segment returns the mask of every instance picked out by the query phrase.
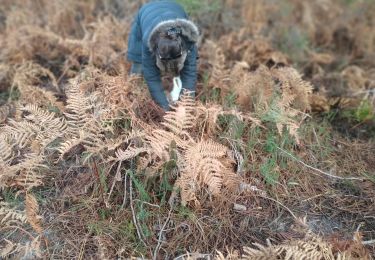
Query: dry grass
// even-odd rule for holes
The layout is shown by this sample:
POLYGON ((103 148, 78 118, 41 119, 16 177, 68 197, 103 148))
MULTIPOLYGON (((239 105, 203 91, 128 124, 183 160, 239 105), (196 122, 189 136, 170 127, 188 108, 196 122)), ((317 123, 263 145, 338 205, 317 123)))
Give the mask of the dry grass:
POLYGON ((165 114, 152 102, 142 79, 128 76, 129 64, 124 58, 127 36, 132 16, 142 1, 43 1, 4 1, 0 6, 0 252, 1 258, 105 259, 139 257, 150 259, 240 259, 365 259, 374 257, 375 217, 375 146, 374 91, 375 87, 373 15, 374 3, 365 0, 351 1, 329 0, 306 3, 297 0, 269 1, 212 1, 212 10, 198 10, 206 17, 192 15, 203 27, 204 36, 200 51, 199 81, 196 102, 186 94, 172 111, 165 114), (207 23, 208 16, 215 23, 207 23), (228 19, 233 13, 237 19, 228 19))

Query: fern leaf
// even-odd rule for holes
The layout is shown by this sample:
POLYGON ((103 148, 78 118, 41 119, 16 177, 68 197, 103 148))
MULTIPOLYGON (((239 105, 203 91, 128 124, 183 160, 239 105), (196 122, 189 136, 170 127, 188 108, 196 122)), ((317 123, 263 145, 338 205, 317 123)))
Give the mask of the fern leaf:
POLYGON ((210 78, 208 83, 211 86, 223 89, 224 90, 228 90, 225 83, 229 81, 229 72, 226 68, 225 63, 226 65, 226 58, 222 49, 219 45, 212 41, 208 40, 207 40, 205 44, 206 46, 205 50, 206 49, 210 50, 209 56, 208 58, 209 62, 212 66, 212 70, 210 78))
POLYGON ((188 176, 184 174, 183 174, 176 180, 175 185, 175 187, 180 189, 181 199, 181 203, 184 207, 185 206, 190 202, 194 202, 195 206, 199 206, 199 202, 196 196, 196 192, 198 191, 198 187, 197 183, 193 179, 188 176))
POLYGON ((77 82, 73 82, 69 87, 66 92, 68 98, 67 101, 65 116, 68 118, 68 122, 71 127, 74 128, 82 127, 92 118, 88 116, 94 105, 91 103, 90 98, 85 95, 81 91, 77 82))
POLYGON ((163 155, 168 148, 172 141, 178 139, 174 134, 161 129, 156 129, 152 134, 151 136, 146 136, 146 140, 147 140, 153 153, 158 156, 159 156, 163 155))
POLYGON ((162 123, 168 130, 178 136, 187 134, 187 130, 194 127, 196 118, 194 114, 195 112, 195 107, 194 100, 191 96, 189 92, 184 92, 181 97, 181 100, 177 102, 177 106, 174 106, 172 111, 168 111, 164 117, 164 121, 162 123))
POLYGON ((11 145, 5 141, 5 136, 0 135, 0 160, 4 162, 5 163, 9 162, 13 157, 13 153, 11 145))
POLYGON ((209 140, 201 142, 199 142, 196 148, 197 148, 197 152, 201 154, 203 156, 208 157, 219 158, 224 156, 227 155, 228 151, 228 148, 225 146, 221 144, 217 143, 210 139, 209 140))
POLYGON ((119 161, 125 161, 134 158, 138 155, 145 152, 148 152, 148 149, 144 148, 129 147, 124 151, 120 149, 119 149, 115 152, 116 156, 116 159, 119 161))
POLYGON ((30 144, 31 140, 35 139, 36 133, 36 132, 40 131, 40 127, 34 124, 27 122, 22 121, 18 122, 13 120, 9 120, 9 125, 7 125, 2 128, 3 134, 8 142, 13 146, 17 145, 20 149, 24 148, 30 144))
POLYGON ((25 215, 25 212, 14 209, 16 208, 11 208, 8 204, 4 202, 0 202, 0 223, 5 226, 10 224, 14 222, 21 223, 27 223, 27 219, 25 215))
POLYGON ((56 117, 56 114, 51 112, 46 111, 40 108, 35 104, 28 104, 20 108, 20 110, 31 114, 25 116, 25 119, 30 121, 35 125, 33 126, 38 126, 39 130, 35 133, 37 134, 36 139, 44 146, 45 146, 57 138, 63 135, 65 130, 67 129, 67 124, 63 118, 56 117))
POLYGON ((0 258, 3 259, 7 259, 8 256, 8 258, 13 254, 20 251, 20 245, 18 244, 16 244, 6 239, 4 239, 4 242, 6 242, 6 245, 1 247, 0 250, 0 258))
POLYGON ((27 193, 26 196, 26 215, 28 223, 31 225, 34 230, 40 234, 42 233, 41 218, 38 214, 39 208, 37 201, 33 195, 29 193, 27 193))
POLYGON ((67 154, 75 147, 82 143, 82 139, 80 138, 71 138, 71 139, 66 141, 61 144, 60 145, 57 149, 60 154, 60 155, 59 159, 61 160, 67 154))
POLYGON ((11 104, 7 104, 0 106, 0 124, 4 123, 7 119, 10 114, 13 113, 10 111, 14 110, 14 105, 10 103, 11 104))
POLYGON ((187 149, 184 154, 184 162, 181 171, 181 180, 189 180, 189 185, 185 186, 180 181, 179 185, 181 188, 181 197, 188 198, 193 196, 190 193, 197 191, 197 189, 194 191, 188 187, 195 187, 204 188, 206 187, 211 194, 216 195, 220 194, 224 183, 233 187, 235 172, 230 176, 234 179, 227 178, 229 179, 224 178, 224 175, 232 171, 223 162, 231 159, 227 157, 228 150, 226 147, 211 140, 206 141, 201 141, 197 143, 192 143, 187 149), (182 194, 186 191, 188 194, 182 194), (196 183, 193 186, 192 183, 196 183))

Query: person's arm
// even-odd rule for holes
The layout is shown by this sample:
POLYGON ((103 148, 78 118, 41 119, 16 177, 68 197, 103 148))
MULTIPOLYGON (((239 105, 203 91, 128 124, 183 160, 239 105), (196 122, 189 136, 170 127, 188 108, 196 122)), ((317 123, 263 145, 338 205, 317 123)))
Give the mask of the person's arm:
POLYGON ((198 52, 197 47, 198 46, 194 45, 189 52, 185 61, 184 66, 180 74, 182 83, 182 88, 191 91, 195 92, 196 88, 197 76, 197 60, 198 52))
POLYGON ((142 34, 141 29, 139 23, 140 15, 138 12, 132 23, 131 30, 129 34, 128 41, 128 47, 127 54, 128 60, 132 61, 133 62, 141 63, 141 58, 142 48, 140 44, 142 41, 142 34))
POLYGON ((168 101, 164 92, 164 89, 162 84, 160 72, 156 65, 156 61, 149 50, 145 45, 142 52, 142 64, 143 74, 149 90, 153 100, 165 110, 167 111, 170 109, 168 101))

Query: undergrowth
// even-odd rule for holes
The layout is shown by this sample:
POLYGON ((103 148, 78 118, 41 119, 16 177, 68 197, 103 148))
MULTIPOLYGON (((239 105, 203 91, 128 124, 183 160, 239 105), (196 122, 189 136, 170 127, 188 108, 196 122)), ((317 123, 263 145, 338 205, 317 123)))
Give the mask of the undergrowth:
POLYGON ((125 59, 127 35, 132 17, 140 2, 130 1, 33 1, 16 2, 4 0, 0 9, 0 258, 52 259, 89 258, 107 259, 138 257, 149 259, 303 259, 370 259, 374 251, 375 222, 374 191, 374 81, 373 60, 367 58, 373 51, 371 28, 373 3, 364 1, 356 1, 342 5, 341 1, 323 1, 316 4, 291 0, 278 2, 281 12, 276 10, 273 1, 180 1, 204 29, 200 55, 196 100, 185 92, 169 112, 164 113, 151 99, 141 78, 128 75, 129 65, 125 59), (363 13, 367 20, 357 20, 345 5, 363 13), (237 21, 229 20, 227 13, 236 13, 237 21), (234 25, 244 24, 243 28, 227 31, 234 25), (346 18, 348 22, 346 27, 341 24, 346 18))

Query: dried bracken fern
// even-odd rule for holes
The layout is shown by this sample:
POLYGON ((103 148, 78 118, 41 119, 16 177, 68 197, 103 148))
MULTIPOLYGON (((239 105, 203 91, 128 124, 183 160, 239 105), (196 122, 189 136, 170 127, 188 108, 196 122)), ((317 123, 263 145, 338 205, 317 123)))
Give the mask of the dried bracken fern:
POLYGON ((357 256, 353 256, 350 251, 346 251, 337 253, 333 248, 333 246, 319 237, 314 235, 315 236, 308 236, 303 240, 293 240, 280 245, 270 245, 266 247, 259 244, 254 244, 255 248, 245 247, 244 249, 245 253, 243 259, 256 259, 260 260, 273 259, 279 259, 292 260, 303 259, 322 260, 320 259, 329 260, 340 260, 363 259, 368 259, 366 255, 357 256))
POLYGON ((17 88, 20 94, 20 98, 23 102, 35 104, 46 107, 50 106, 55 107, 62 111, 64 110, 64 106, 62 102, 58 101, 56 95, 60 93, 60 90, 57 83, 57 80, 52 72, 49 70, 36 63, 30 62, 26 62, 20 66, 16 69, 15 74, 13 80, 12 88, 18 87, 17 88))
POLYGON ((36 237, 32 239, 32 240, 25 243, 15 243, 7 239, 3 240, 0 246, 0 257, 3 259, 7 259, 7 257, 11 259, 38 259, 42 257, 41 246, 41 240, 39 236, 36 237), (4 244, 5 241, 5 246, 4 244))
POLYGON ((309 103, 310 94, 312 93, 312 88, 311 84, 303 80, 301 76, 295 69, 288 67, 278 67, 270 69, 264 65, 259 66, 257 70, 253 72, 249 72, 249 64, 242 62, 235 65, 231 73, 232 82, 234 82, 233 87, 238 97, 238 102, 244 109, 253 111, 261 117, 263 121, 269 121, 275 123, 279 133, 282 134, 284 127, 286 127, 289 133, 296 138, 297 142, 299 140, 297 131, 301 122, 305 116, 304 112, 310 108, 309 103))
POLYGON ((113 151, 123 143, 129 141, 130 136, 124 137, 108 138, 113 135, 113 129, 109 124, 117 119, 122 115, 131 110, 132 100, 129 96, 130 89, 133 88, 135 77, 124 78, 117 76, 110 76, 106 74, 100 73, 95 69, 87 69, 78 77, 74 78, 66 89, 67 101, 66 109, 64 113, 68 127, 64 133, 63 140, 58 148, 60 155, 60 159, 62 159, 77 147, 82 146, 85 151, 90 155, 86 159, 93 155, 98 155, 103 158, 110 156, 104 151, 113 151))
POLYGON ((273 245, 268 242, 267 247, 254 242, 252 247, 243 247, 244 254, 240 257, 238 252, 229 252, 225 257, 222 252, 218 252, 214 259, 220 260, 229 259, 256 260, 297 260, 301 259, 322 260, 353 260, 358 259, 370 260, 368 254, 359 240, 351 241, 349 247, 343 250, 337 250, 334 244, 329 242, 307 230, 304 238, 287 241, 279 245, 273 245))
POLYGON ((95 85, 95 91, 94 95, 101 99, 105 105, 106 109, 101 115, 101 120, 109 120, 117 118, 131 110, 135 103, 141 104, 146 101, 145 99, 146 95, 142 94, 142 89, 136 84, 140 84, 140 77, 133 75, 129 76, 125 73, 119 76, 110 76, 102 73, 98 73, 94 75, 91 81, 91 85, 95 85), (135 95, 137 96, 135 99, 135 95))
POLYGON ((209 63, 212 67, 211 73, 208 84, 212 87, 215 88, 220 88, 220 89, 228 91, 226 82, 227 84, 229 81, 229 72, 226 68, 226 58, 224 53, 222 49, 219 45, 214 42, 210 40, 207 40, 202 48, 206 50, 208 50, 207 57, 209 63))
POLYGON ((32 194, 28 193, 26 195, 25 205, 27 206, 25 208, 27 220, 28 222, 37 233, 41 234, 43 230, 42 226, 41 225, 41 217, 38 215, 39 207, 38 203, 36 199, 32 194))
POLYGON ((177 187, 181 189, 182 204, 185 205, 193 199, 196 204, 199 202, 195 199, 195 195, 199 189, 207 187, 209 193, 218 196, 225 183, 228 187, 233 187, 235 183, 228 182, 226 184, 224 180, 229 180, 232 176, 232 180, 236 180, 235 173, 233 173, 233 169, 229 167, 231 164, 231 159, 227 157, 229 151, 228 148, 211 140, 206 141, 202 141, 189 145, 184 154, 183 161, 181 161, 181 173, 180 177, 177 181, 177 187))
POLYGON ((195 205, 200 205, 196 195, 200 190, 205 189, 211 194, 215 196, 219 196, 223 188, 235 188, 238 183, 238 177, 233 171, 233 166, 234 162, 230 155, 230 151, 227 147, 212 140, 204 140, 200 138, 196 138, 191 132, 196 126, 198 111, 194 101, 189 92, 185 92, 172 110, 167 112, 162 123, 163 128, 154 129, 150 132, 148 128, 142 140, 138 145, 130 145, 126 150, 118 149, 116 153, 118 161, 128 160, 138 156, 143 157, 140 161, 142 165, 157 172, 162 165, 171 160, 175 160, 180 173, 176 181, 175 188, 181 189, 181 203, 185 205, 193 201, 195 205))
POLYGON ((4 239, 0 247, 0 256, 2 259, 6 259, 6 258, 11 256, 21 251, 22 250, 22 246, 20 244, 14 243, 11 241, 7 239, 4 239))
POLYGON ((1 131, 0 135, 1 139, 0 148, 2 152, 0 155, 0 166, 3 170, 0 174, 0 179, 2 179, 1 185, 22 187, 27 190, 40 185, 43 183, 43 169, 49 168, 43 164, 45 158, 44 154, 48 145, 55 140, 62 136, 67 126, 63 118, 56 117, 55 113, 46 111, 34 104, 28 104, 24 106, 20 105, 16 109, 22 116, 16 120, 10 118, 7 125, 0 127, 1 131))
POLYGON ((98 258, 104 260, 111 259, 114 257, 110 254, 112 253, 110 248, 113 243, 110 238, 102 235, 95 237, 95 241, 98 248, 98 258))
POLYGON ((12 103, 10 103, 0 106, 0 124, 1 124, 5 123, 7 119, 15 114, 16 109, 15 104, 11 102, 12 103))
POLYGON ((4 202, 0 202, 0 223, 4 226, 8 226, 12 224, 21 224, 27 223, 27 218, 24 211, 16 210, 17 209, 10 207, 9 203, 4 202))
MULTIPOLYGON (((0 201, 0 223, 3 228, 8 227, 14 228, 17 227, 21 228, 28 223, 35 229, 35 228, 39 230, 38 233, 42 232, 36 213, 38 207, 36 201, 34 197, 26 198, 26 211, 17 210, 16 207, 11 207, 7 202, 0 201)), ((16 243, 7 239, 2 239, 0 246, 0 255, 1 259, 12 256, 16 258, 20 258, 21 256, 28 257, 32 257, 34 256, 41 257, 40 248, 40 236, 34 237, 36 238, 31 237, 32 240, 26 243, 16 243)))
POLYGON ((102 130, 99 118, 99 114, 101 113, 100 106, 93 95, 86 95, 84 91, 81 91, 79 83, 74 80, 66 91, 67 97, 67 103, 65 115, 67 119, 68 128, 63 138, 64 140, 58 149, 61 155, 60 158, 62 158, 74 147, 82 143, 85 147, 87 149, 94 153, 101 144, 103 144, 103 136, 101 132, 102 130))

